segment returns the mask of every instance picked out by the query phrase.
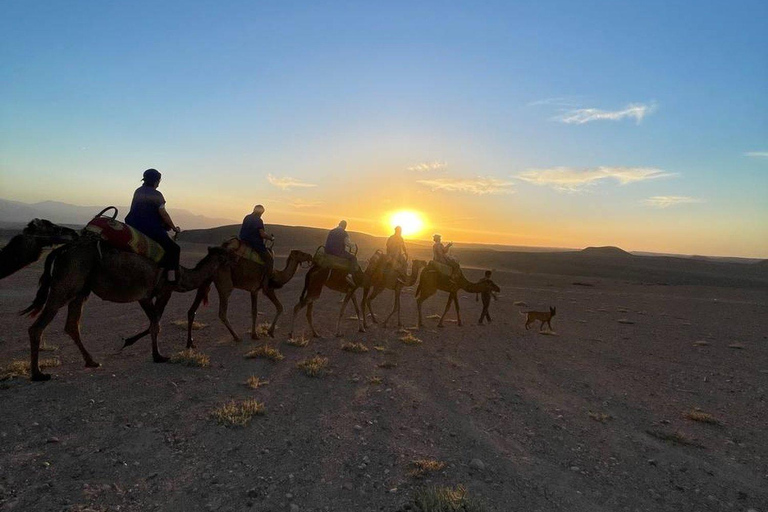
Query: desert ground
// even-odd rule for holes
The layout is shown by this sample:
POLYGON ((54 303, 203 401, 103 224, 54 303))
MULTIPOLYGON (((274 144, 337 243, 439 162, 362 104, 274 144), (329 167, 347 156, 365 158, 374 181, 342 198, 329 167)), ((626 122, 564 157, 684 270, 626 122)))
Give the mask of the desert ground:
MULTIPOLYGON (((440 329, 433 317, 418 331, 413 287, 403 294, 404 327, 423 343, 405 344, 406 331, 374 325, 358 334, 355 320, 345 319, 343 339, 332 337, 341 295, 326 289, 315 307, 315 321, 324 337, 299 348, 286 343, 290 313, 303 285, 304 270, 278 295, 286 308, 274 339, 249 339, 250 305, 246 292, 234 291, 228 317, 244 339, 235 343, 217 317, 217 297, 197 314, 196 347, 210 358, 209 368, 151 363, 149 338, 121 351, 122 339, 147 326, 138 304, 112 304, 91 296, 82 321, 83 341, 103 367, 87 370, 74 344, 63 332, 64 310, 46 332, 47 357, 61 361, 47 384, 16 377, 0 381, 0 511, 118 510, 393 511, 416 510, 413 499, 422 488, 463 486, 485 511, 768 511, 768 286, 748 279, 697 285, 651 275, 559 272, 554 264, 543 273, 486 257, 484 264, 492 263, 502 295, 491 305, 492 325, 477 326, 481 307, 473 295, 460 294, 463 327, 449 321, 440 329), (263 403, 264 411, 244 426, 223 426, 211 413, 229 401, 249 399, 263 403), (525 329, 521 311, 546 309, 557 306, 551 334, 525 329), (299 361, 318 355, 329 359, 329 373, 312 379, 296 367, 299 361), (244 358, 245 353, 266 343, 284 355, 280 362, 244 358), (445 463, 443 468, 413 476, 413 461, 424 459, 445 463), (360 342, 369 350, 358 354, 340 349, 344 342, 360 342), (254 390, 244 384, 252 375, 268 382, 254 390)), ((0 282, 0 367, 28 359, 28 319, 16 314, 32 301, 42 266, 39 262, 0 282)), ((161 349, 168 356, 183 350, 186 332, 173 322, 184 321, 194 294, 174 295, 164 316, 161 349)), ((183 244, 184 263, 191 265, 203 254, 204 244, 183 244)), ((426 315, 442 312, 447 295, 440 293, 426 302, 426 315)), ((390 308, 392 292, 385 292, 374 304, 379 317, 390 308)), ((259 322, 271 320, 274 308, 262 295, 259 322)), ((468 279, 479 279, 482 268, 467 269, 468 279)), ((296 330, 308 330, 302 312, 296 330)))

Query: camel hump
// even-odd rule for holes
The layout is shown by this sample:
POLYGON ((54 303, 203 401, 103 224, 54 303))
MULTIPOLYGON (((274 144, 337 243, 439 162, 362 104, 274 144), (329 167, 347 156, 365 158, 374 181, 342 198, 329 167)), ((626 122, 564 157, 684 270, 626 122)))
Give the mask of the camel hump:
POLYGON ((240 239, 235 237, 228 240, 222 244, 222 247, 232 252, 240 258, 243 258, 263 266, 265 263, 263 259, 258 252, 240 239))
POLYGON ((450 265, 446 264, 433 260, 431 260, 427 265, 428 269, 434 270, 450 278, 453 274, 453 269, 450 265))

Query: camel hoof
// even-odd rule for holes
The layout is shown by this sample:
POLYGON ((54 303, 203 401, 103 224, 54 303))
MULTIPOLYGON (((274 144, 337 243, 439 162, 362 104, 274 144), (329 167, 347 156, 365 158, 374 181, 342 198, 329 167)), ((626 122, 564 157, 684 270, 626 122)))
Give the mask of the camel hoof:
POLYGON ((88 368, 97 368, 101 367, 101 364, 92 360, 87 362, 86 361, 85 366, 88 368))
POLYGON ((361 333, 365 333, 366 331, 366 329, 365 328, 361 328, 357 331, 361 333))
POLYGON ((312 338, 321 339, 322 339, 322 335, 321 337, 318 333, 314 332, 312 334, 312 338))
POLYGON ((442 328, 445 326, 441 323, 440 322, 437 326, 437 327, 442 328))
POLYGON ((156 363, 165 363, 169 361, 169 358, 161 355, 159 354, 153 354, 153 361, 156 363))
POLYGON ((339 332, 338 331, 335 335, 335 337, 340 338, 344 337, 343 336, 343 334, 339 332))
POLYGON ((274 338, 275 338, 274 331, 274 329, 269 329, 267 333, 269 337, 274 338))
POLYGON ((47 381, 51 379, 51 375, 40 372, 36 372, 38 373, 33 373, 30 378, 31 381, 42 382, 47 381))
POLYGON ((259 338, 258 334, 254 333, 252 334, 251 334, 250 338, 253 340, 258 340, 259 338))
POLYGON ((197 348, 195 344, 191 341, 187 343, 186 348, 189 349, 193 349, 197 348))

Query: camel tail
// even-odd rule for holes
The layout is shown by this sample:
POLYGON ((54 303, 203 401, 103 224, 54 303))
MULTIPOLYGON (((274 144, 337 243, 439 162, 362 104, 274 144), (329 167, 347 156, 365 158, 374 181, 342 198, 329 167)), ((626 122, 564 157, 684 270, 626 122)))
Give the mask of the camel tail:
POLYGON ((202 302, 203 306, 207 306, 209 303, 209 295, 211 287, 211 283, 208 283, 205 288, 205 293, 202 299, 202 302))
POLYGON ((63 248, 59 248, 52 251, 47 257, 45 261, 43 274, 40 276, 39 287, 36 296, 32 304, 25 309, 19 312, 20 316, 28 315, 33 318, 37 316, 46 304, 49 293, 52 279, 52 268, 55 260, 63 248))

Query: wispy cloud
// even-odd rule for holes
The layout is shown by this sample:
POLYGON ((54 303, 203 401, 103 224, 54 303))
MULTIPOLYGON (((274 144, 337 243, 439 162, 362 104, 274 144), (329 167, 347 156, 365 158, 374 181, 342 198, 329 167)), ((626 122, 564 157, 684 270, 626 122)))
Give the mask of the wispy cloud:
POLYGON ((745 151, 744 156, 756 158, 768 158, 768 151, 753 151, 751 152, 746 152, 745 151))
POLYGON ((552 105, 562 107, 570 107, 572 108, 578 106, 578 98, 574 97, 555 97, 551 98, 547 98, 530 102, 526 105, 530 107, 552 105))
POLYGON ((634 167, 601 167, 585 169, 578 169, 570 167, 555 167, 544 169, 532 169, 518 174, 514 177, 529 183, 541 186, 549 186, 561 191, 572 192, 579 192, 596 183, 605 180, 612 180, 624 185, 642 181, 669 177, 677 175, 656 168, 634 167))
POLYGON ((646 116, 655 111, 656 107, 655 104, 649 104, 633 103, 620 110, 611 111, 592 108, 580 108, 567 111, 555 119, 567 124, 583 124, 595 121, 606 120, 617 121, 629 118, 634 119, 639 124, 646 116))
POLYGON ((432 162, 426 162, 413 165, 407 168, 408 171, 417 172, 441 171, 445 170, 448 166, 447 162, 436 161, 432 162))
POLYGON ((321 206, 325 203, 321 201, 316 201, 299 199, 295 199, 289 203, 293 208, 299 209, 303 209, 316 208, 321 206))
POLYGON ((417 180, 417 183, 429 187, 433 190, 470 193, 476 195, 499 194, 508 194, 513 193, 514 182, 502 180, 490 177, 477 177, 475 178, 443 178, 425 179, 417 180))
POLYGON ((278 177, 268 174, 267 179, 269 183, 283 190, 289 190, 293 188, 305 188, 316 187, 317 185, 301 181, 297 179, 289 177, 278 177))
POLYGON ((683 204, 701 203, 705 201, 699 198, 695 198, 687 196, 654 196, 644 200, 644 203, 650 206, 658 208, 666 208, 683 204))

